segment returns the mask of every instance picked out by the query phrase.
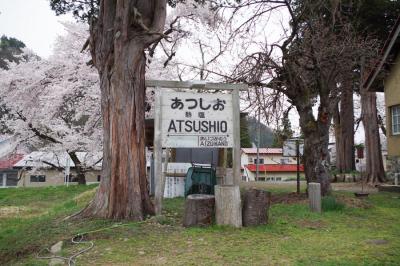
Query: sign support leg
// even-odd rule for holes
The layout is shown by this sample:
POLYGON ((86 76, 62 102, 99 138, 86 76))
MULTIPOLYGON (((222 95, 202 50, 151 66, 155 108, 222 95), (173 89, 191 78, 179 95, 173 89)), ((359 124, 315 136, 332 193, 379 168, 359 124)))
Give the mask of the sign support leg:
POLYGON ((239 90, 235 89, 232 93, 233 117, 233 153, 232 151, 233 159, 233 179, 234 185, 238 185, 239 186, 241 178, 240 159, 240 107, 239 94, 239 90))
MULTIPOLYGON (((155 188, 155 211, 156 215, 161 215, 162 207, 163 190, 162 185, 163 184, 162 179, 163 181, 162 174, 163 176, 162 169, 162 162, 161 127, 161 112, 160 108, 155 108, 154 135, 154 166, 155 188)), ((161 92, 157 86, 155 93, 155 106, 161 106, 161 92)))

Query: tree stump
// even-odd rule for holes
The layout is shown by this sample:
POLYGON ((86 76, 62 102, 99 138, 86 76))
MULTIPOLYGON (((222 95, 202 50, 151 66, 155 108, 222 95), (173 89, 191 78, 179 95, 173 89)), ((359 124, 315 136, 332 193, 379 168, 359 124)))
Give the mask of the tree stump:
POLYGON ((311 211, 321 213, 321 187, 320 183, 310 183, 309 182, 308 187, 309 204, 311 211))
POLYGON ((213 216, 215 203, 215 198, 213 195, 199 194, 192 194, 187 197, 185 204, 185 210, 183 222, 183 227, 200 226, 206 226, 211 224, 213 216))
POLYGON ((215 195, 216 217, 216 223, 219 225, 230 225, 236 227, 242 227, 242 212, 240 194, 239 186, 231 185, 216 185, 215 188, 215 195))
POLYGON ((270 205, 271 193, 263 190, 254 189, 250 189, 244 194, 243 207, 243 226, 254 226, 258 225, 267 224, 268 220, 268 210, 270 205))

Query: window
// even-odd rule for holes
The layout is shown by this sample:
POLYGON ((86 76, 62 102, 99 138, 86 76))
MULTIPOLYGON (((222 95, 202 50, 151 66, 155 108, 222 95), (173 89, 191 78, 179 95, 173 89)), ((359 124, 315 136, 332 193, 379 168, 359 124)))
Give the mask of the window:
POLYGON ((100 182, 101 178, 101 176, 99 175, 97 175, 97 182, 100 182))
POLYGON ((46 176, 44 175, 31 175, 30 178, 30 182, 46 182, 46 176))
POLYGON ((288 164, 289 163, 289 159, 287 158, 281 158, 280 160, 280 164, 288 164))
POLYGON ((253 163, 253 158, 252 157, 248 157, 248 163, 251 163, 249 164, 253 163))
POLYGON ((392 134, 395 135, 400 135, 400 105, 396 105, 391 107, 392 123, 392 134))
MULTIPOLYGON (((263 158, 259 158, 259 163, 258 164, 264 164, 264 159, 263 158)), ((254 162, 254 164, 257 164, 257 159, 255 157, 254 162)))

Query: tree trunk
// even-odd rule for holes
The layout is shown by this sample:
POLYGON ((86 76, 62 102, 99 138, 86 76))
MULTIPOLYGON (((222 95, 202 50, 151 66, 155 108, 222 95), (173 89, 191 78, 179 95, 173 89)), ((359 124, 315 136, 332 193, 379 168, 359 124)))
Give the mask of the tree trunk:
POLYGON ((336 156, 336 160, 335 164, 337 169, 339 173, 343 172, 343 162, 342 141, 342 131, 341 118, 340 114, 339 105, 336 105, 334 110, 333 117, 335 136, 335 140, 336 156))
POLYGON ((268 220, 268 212, 270 204, 271 193, 263 190, 253 189, 249 189, 251 190, 246 191, 244 195, 243 206, 243 226, 254 226, 258 225, 267 224, 268 220))
POLYGON ((355 169, 354 142, 354 118, 353 97, 353 93, 351 89, 345 88, 342 92, 341 96, 340 105, 340 111, 338 105, 336 106, 333 117, 335 128, 336 150, 336 168, 340 174, 341 173, 349 172, 355 169))
POLYGON ((86 185, 85 173, 82 168, 82 165, 78 157, 75 152, 68 152, 69 155, 75 166, 75 171, 77 175, 78 184, 81 185, 86 185))
POLYGON ((321 103, 318 114, 318 119, 315 121, 311 106, 307 106, 302 108, 297 107, 300 118, 300 126, 304 135, 304 166, 307 183, 312 182, 317 182, 321 184, 321 191, 322 195, 327 195, 330 191, 330 178, 328 160, 329 128, 331 116, 330 113, 323 103, 321 103))
POLYGON ((354 113, 353 92, 352 88, 345 88, 342 93, 341 98, 340 106, 341 128, 341 142, 342 149, 343 156, 342 154, 343 170, 345 172, 349 172, 355 170, 354 139, 354 113))
POLYGON ((101 0, 98 20, 91 26, 90 47, 94 64, 99 71, 103 122, 103 154, 102 177, 100 185, 94 199, 85 210, 81 211, 82 216, 98 217, 118 219, 142 220, 149 214, 154 214, 154 208, 149 196, 146 174, 144 118, 145 106, 145 73, 146 61, 144 49, 159 38, 164 25, 166 13, 166 0, 131 0, 111 1, 101 0))
POLYGON ((187 197, 185 204, 185 210, 183 222, 183 226, 187 227, 194 226, 204 226, 211 225, 213 218, 215 202, 215 199, 213 195, 197 194, 192 194, 187 197))
POLYGON ((365 148, 366 168, 366 172, 363 178, 368 182, 372 184, 383 182, 385 181, 385 174, 383 166, 383 161, 381 149, 378 120, 377 110, 376 105, 376 92, 368 92, 363 89, 361 91, 362 119, 364 127, 365 139, 365 148))

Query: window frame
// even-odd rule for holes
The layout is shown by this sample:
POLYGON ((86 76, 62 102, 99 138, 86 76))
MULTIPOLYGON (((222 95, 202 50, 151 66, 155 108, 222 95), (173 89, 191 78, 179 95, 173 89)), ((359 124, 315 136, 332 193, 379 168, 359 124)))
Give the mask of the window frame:
POLYGON ((390 107, 391 121, 391 129, 392 135, 400 135, 400 105, 394 105, 390 107), (395 126, 394 119, 395 121, 395 115, 397 118, 398 123, 396 123, 397 127, 397 131, 395 132, 394 128, 395 126), (397 113, 398 114, 394 115, 394 110, 397 109, 397 113))
POLYGON ((45 183, 46 181, 46 175, 30 175, 30 182, 33 183, 45 183), (33 180, 33 178, 36 178, 36 180, 33 180))
POLYGON ((263 160, 265 159, 260 157, 257 162, 257 158, 254 158, 254 164, 256 164, 260 165, 264 164, 265 161, 263 160))

